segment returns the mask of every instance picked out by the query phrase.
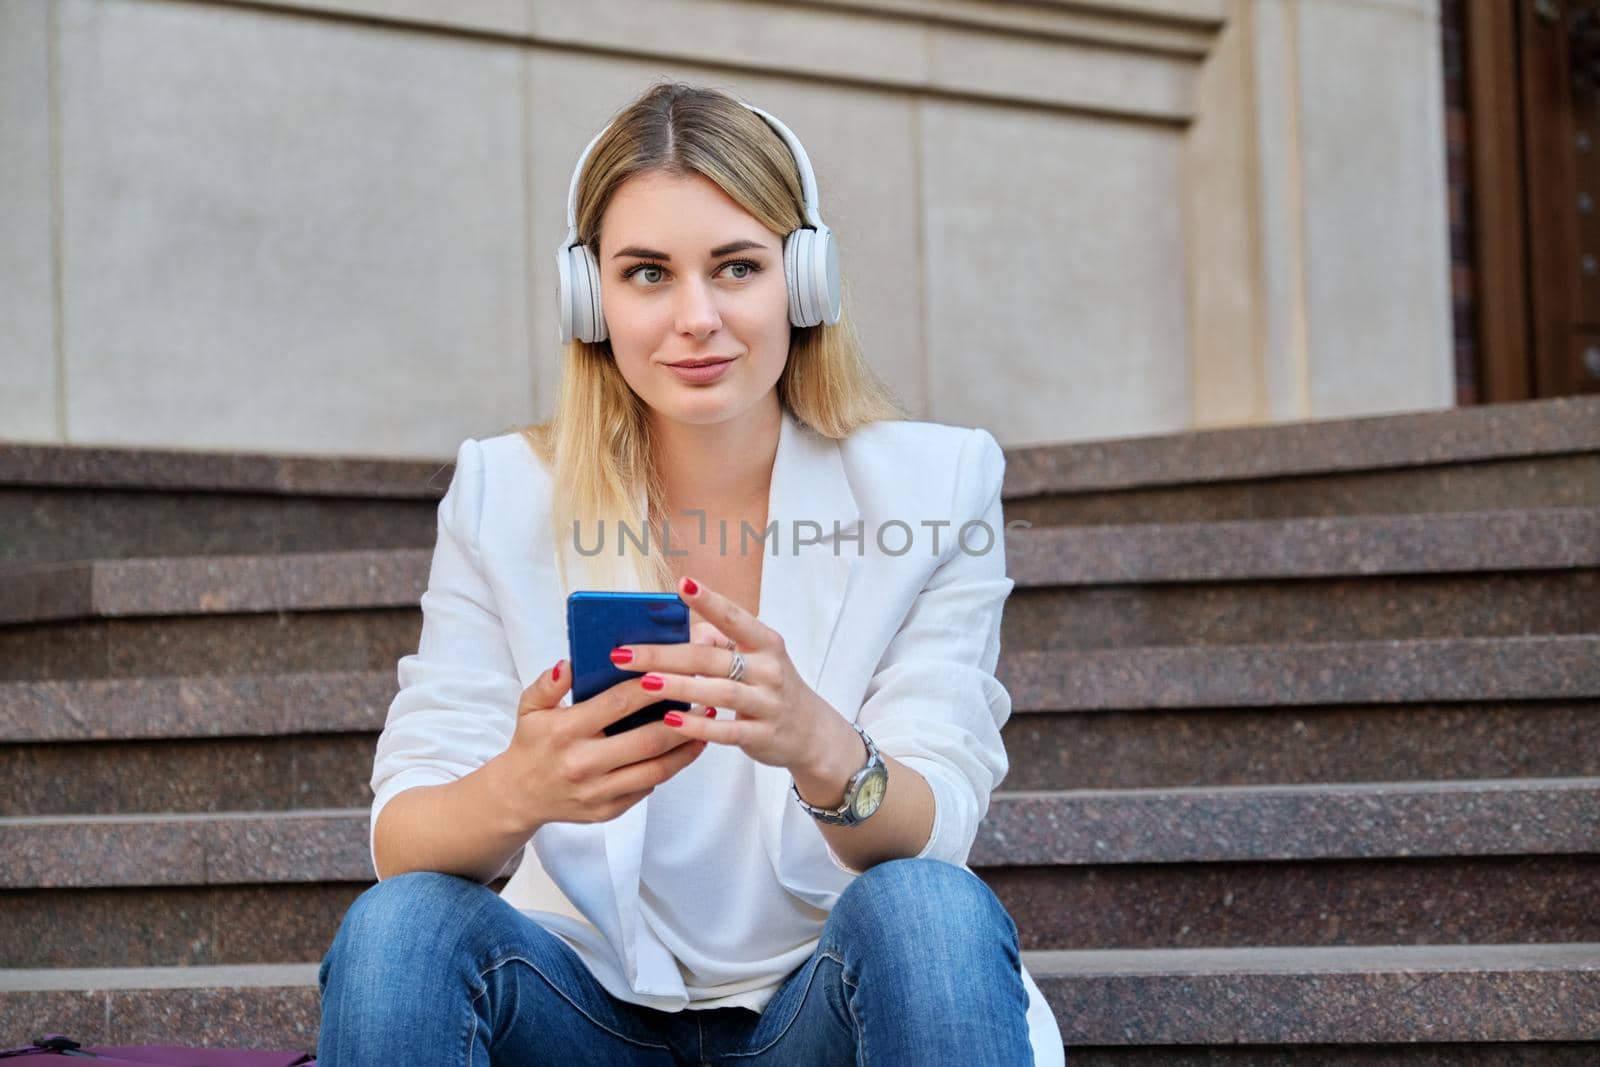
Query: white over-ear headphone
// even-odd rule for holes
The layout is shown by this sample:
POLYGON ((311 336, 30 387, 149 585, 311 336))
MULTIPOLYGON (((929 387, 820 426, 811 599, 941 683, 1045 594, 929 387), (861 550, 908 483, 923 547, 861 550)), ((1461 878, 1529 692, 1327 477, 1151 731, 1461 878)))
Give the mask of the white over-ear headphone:
MULTIPOLYGON (((805 218, 809 225, 792 230, 784 240, 784 263, 791 323, 799 327, 838 323, 841 311, 841 289, 837 246, 832 234, 820 217, 815 176, 805 150, 796 136, 774 116, 741 100, 742 105, 763 118, 783 139, 797 163, 802 187, 805 218)), ((563 345, 575 339, 593 343, 607 340, 608 332, 602 312, 599 268, 590 249, 578 238, 576 222, 576 190, 586 159, 606 130, 601 130, 582 151, 571 180, 567 205, 568 235, 557 253, 558 269, 559 337, 563 345)))

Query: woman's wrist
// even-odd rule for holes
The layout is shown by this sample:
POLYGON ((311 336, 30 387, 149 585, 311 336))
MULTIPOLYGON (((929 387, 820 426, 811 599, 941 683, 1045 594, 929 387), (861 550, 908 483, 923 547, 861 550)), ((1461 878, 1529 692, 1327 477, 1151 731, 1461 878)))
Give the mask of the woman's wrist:
POLYGON ((515 790, 508 777, 509 769, 503 752, 487 761, 475 772, 483 777, 486 791, 492 798, 492 810, 488 821, 503 834, 519 836, 525 840, 532 837, 544 822, 526 810, 526 790, 515 790))
POLYGON ((818 736, 807 747, 808 758, 803 763, 790 768, 796 789, 807 804, 824 808, 836 808, 841 804, 850 780, 866 763, 868 756, 866 747, 860 736, 844 718, 830 709, 825 709, 827 715, 820 717, 818 736))

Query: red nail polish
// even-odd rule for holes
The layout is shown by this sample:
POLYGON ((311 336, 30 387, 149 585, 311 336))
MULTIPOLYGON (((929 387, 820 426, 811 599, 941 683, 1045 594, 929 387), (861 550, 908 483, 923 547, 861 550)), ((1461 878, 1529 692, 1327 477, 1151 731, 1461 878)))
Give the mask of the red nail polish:
POLYGON ((684 721, 682 715, 676 711, 669 711, 664 715, 663 720, 668 726, 675 727, 681 727, 684 721))
POLYGON ((685 577, 683 580, 683 591, 688 595, 694 596, 699 590, 697 585, 691 578, 685 577))
POLYGON ((561 661, 558 661, 552 669, 551 676, 553 681, 559 681, 561 673, 561 661))
POLYGON ((611 650, 610 658, 613 663, 619 665, 624 665, 632 662, 633 658, 633 653, 631 649, 621 648, 611 650))
POLYGON ((642 688, 648 691, 658 691, 664 688, 664 679, 658 675, 652 673, 644 675, 641 681, 642 688))
POLYGON ((705 713, 707 717, 715 718, 717 714, 717 709, 713 707, 707 708, 705 713))

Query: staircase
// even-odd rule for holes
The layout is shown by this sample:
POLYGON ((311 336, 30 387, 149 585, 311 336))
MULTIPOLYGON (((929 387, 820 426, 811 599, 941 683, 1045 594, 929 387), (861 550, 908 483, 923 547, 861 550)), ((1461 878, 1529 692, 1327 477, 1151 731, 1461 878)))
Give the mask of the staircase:
MULTIPOLYGON (((984 824, 970 861, 1017 918, 1031 970, 1054 1005, 1073 1064, 1594 1064, 1600 1049, 1600 398, 1578 398, 1420 414, 1195 433, 1010 451, 1005 516, 1032 523, 1007 538, 1011 576, 999 671, 1016 707, 1005 733, 1013 767, 984 824)), ((366 780, 401 656, 415 649, 438 499, 449 469, 425 464, 0 446, 0 1048, 51 1030, 92 1042, 157 1041, 313 1049, 318 1020, 316 970, 345 909, 369 883, 366 780)))

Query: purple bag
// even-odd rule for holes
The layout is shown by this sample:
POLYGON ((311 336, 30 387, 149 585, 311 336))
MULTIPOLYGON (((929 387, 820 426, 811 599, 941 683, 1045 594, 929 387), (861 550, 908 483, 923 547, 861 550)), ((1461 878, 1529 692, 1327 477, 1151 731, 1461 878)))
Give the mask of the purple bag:
POLYGON ((62 1058, 87 1059, 109 1067, 280 1067, 316 1067, 314 1054, 296 1051, 256 1051, 165 1046, 82 1046, 63 1035, 47 1034, 32 1045, 0 1051, 0 1059, 48 1059, 59 1063, 62 1058))

